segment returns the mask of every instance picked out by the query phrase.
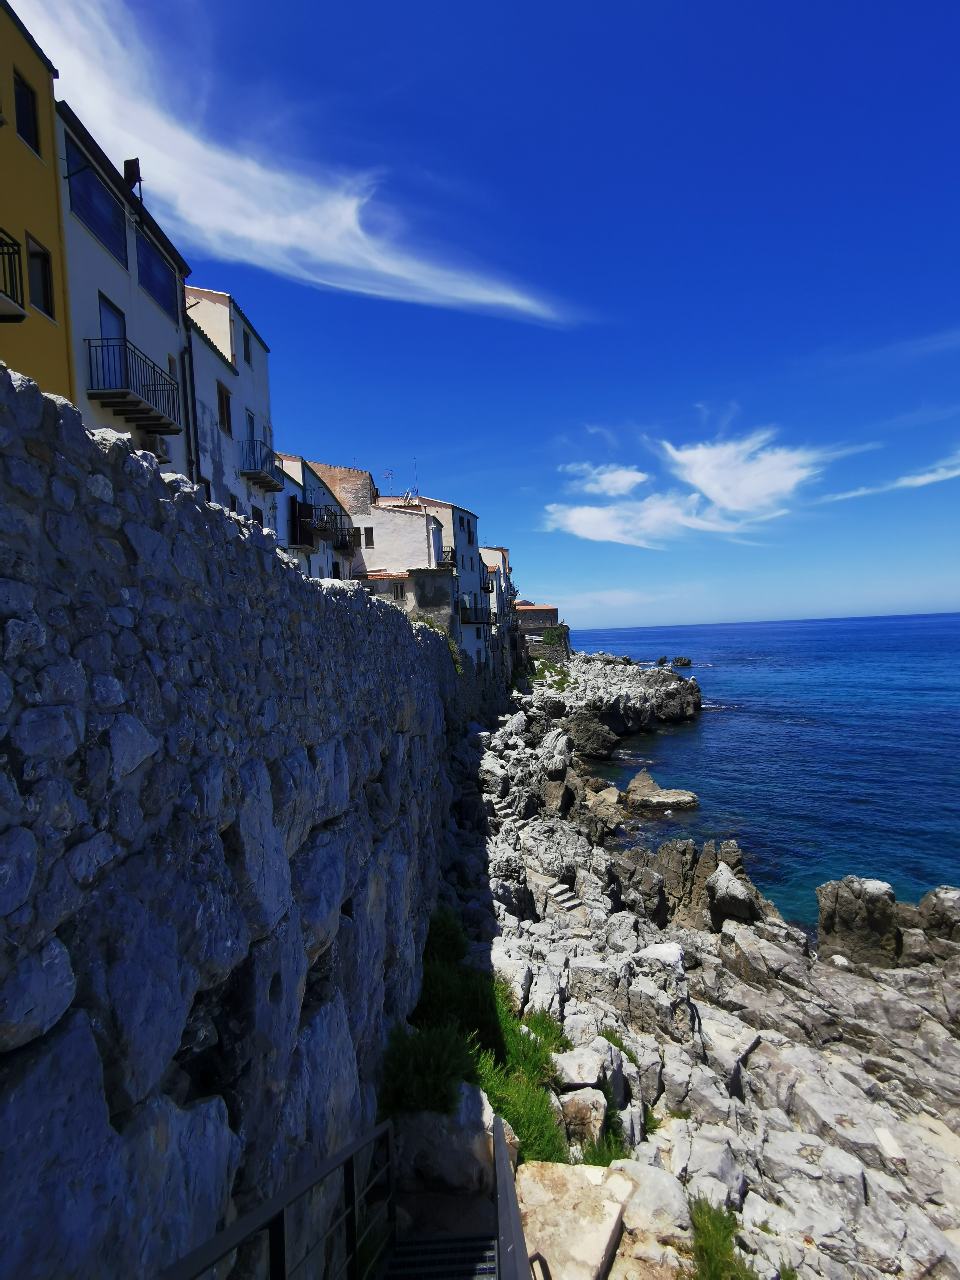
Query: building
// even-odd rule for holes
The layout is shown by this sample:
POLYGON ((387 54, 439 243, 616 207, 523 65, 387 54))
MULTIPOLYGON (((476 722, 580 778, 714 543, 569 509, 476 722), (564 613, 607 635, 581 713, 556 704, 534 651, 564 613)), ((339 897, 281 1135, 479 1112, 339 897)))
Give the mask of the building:
POLYGON ((44 390, 75 399, 74 353, 72 344, 53 82, 58 73, 7 2, 0 0, 0 249, 0 360, 35 379, 44 390))
POLYGON ((138 447, 153 451, 161 461, 173 460, 176 470, 195 478, 193 443, 188 416, 188 361, 183 282, 190 268, 145 207, 138 192, 139 163, 128 160, 121 175, 67 103, 59 102, 57 108, 68 283, 76 381, 75 400, 87 424, 130 433, 138 447))
POLYGON ((459 647, 480 667, 487 666, 490 656, 491 626, 487 572, 479 552, 477 514, 454 504, 418 495, 405 494, 401 496, 379 497, 377 505, 385 509, 402 510, 421 510, 438 522, 442 534, 440 565, 453 567, 457 577, 457 603, 460 625, 459 647))
POLYGON ((451 552, 445 554, 443 523, 411 495, 387 499, 381 497, 370 471, 313 462, 310 466, 329 486, 350 514, 353 524, 353 576, 363 581, 371 595, 386 599, 404 609, 413 620, 424 619, 448 632, 462 649, 474 655, 472 637, 465 638, 460 616, 461 583, 451 552))
POLYGON ((269 377, 269 348, 231 294, 187 285, 185 295, 191 338, 193 408, 196 424, 198 478, 209 499, 253 519, 265 527, 279 529, 278 496, 286 487, 285 473, 273 446, 269 377))
POLYGON ((278 522, 276 529, 281 542, 297 559, 307 576, 322 578, 347 579, 352 575, 353 547, 353 528, 350 516, 331 489, 303 458, 279 452, 278 457, 284 473, 285 487, 278 500, 278 522))
POLYGON ((558 607, 544 604, 538 604, 525 600, 518 600, 515 605, 519 628, 520 632, 527 638, 538 638, 546 628, 555 627, 559 625, 559 614, 558 607))

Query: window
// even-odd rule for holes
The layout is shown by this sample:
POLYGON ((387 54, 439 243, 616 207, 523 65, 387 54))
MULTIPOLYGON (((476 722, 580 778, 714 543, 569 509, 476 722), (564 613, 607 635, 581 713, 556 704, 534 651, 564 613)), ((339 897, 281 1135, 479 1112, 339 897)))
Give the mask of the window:
POLYGON ((168 373, 172 380, 177 381, 178 379, 177 359, 172 355, 168 355, 168 373))
POLYGON ((361 544, 361 530, 358 526, 351 530, 352 541, 354 548, 359 548, 361 544))
POLYGON ((251 508, 252 519, 262 528, 264 524, 263 510, 254 505, 251 508))
POLYGON ((126 268, 128 264, 126 225, 124 208, 93 169, 85 154, 68 135, 66 139, 66 159, 71 209, 84 224, 126 268))
POLYGON ((474 571, 475 565, 473 556, 471 556, 470 559, 470 563, 471 571, 474 571))
POLYGON ((247 438, 251 440, 255 439, 255 420, 254 415, 251 411, 247 410, 245 411, 247 434, 247 438))
POLYGON ((374 530, 372 526, 364 527, 364 545, 366 548, 370 548, 374 547, 374 530))
POLYGON ((14 93, 16 124, 17 134, 39 155, 40 153, 39 120, 36 92, 15 70, 14 75, 14 93))
POLYGON ((210 481, 208 479, 201 477, 200 483, 204 493, 205 499, 208 503, 212 502, 212 490, 210 481))
POLYGON ((479 641, 481 638, 481 630, 479 626, 475 628, 476 635, 476 639, 479 641))
POLYGON ((341 578, 341 573, 339 561, 334 560, 332 563, 331 574, 331 578, 338 580, 341 578))
POLYGON ((252 364, 251 340, 249 331, 244 327, 242 335, 243 355, 244 361, 248 364, 252 364))
POLYGON ((54 314, 54 308, 51 260, 49 252, 28 235, 26 242, 28 267, 29 297, 31 304, 48 316, 52 318, 54 314))
POLYGON ((472 525, 468 523, 467 526, 468 544, 472 546, 474 543, 474 531, 472 525))
POLYGON ((218 424, 225 433, 232 436, 231 407, 231 398, 230 393, 224 385, 218 381, 217 386, 217 394, 218 424))
POLYGON ((462 531, 465 526, 464 516, 460 514, 459 519, 459 526, 462 531))
POLYGON ((403 602, 405 598, 405 593, 404 584, 401 582, 395 582, 393 585, 393 599, 398 602, 403 602))
POLYGON ((156 246, 139 230, 136 235, 138 276, 140 285, 162 308, 174 321, 178 321, 178 294, 176 273, 156 246))
POLYGON ((232 513, 236 513, 238 510, 238 501, 236 495, 230 492, 229 497, 229 509, 232 513))

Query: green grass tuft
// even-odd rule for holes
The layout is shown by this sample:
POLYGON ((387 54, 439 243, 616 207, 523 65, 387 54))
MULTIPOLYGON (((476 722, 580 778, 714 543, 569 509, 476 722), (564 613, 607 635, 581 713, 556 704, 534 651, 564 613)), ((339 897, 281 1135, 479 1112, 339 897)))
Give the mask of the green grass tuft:
POLYGON ((478 1082, 487 1095, 494 1110, 510 1124, 518 1139, 521 1160, 540 1160, 569 1164, 569 1149, 565 1133, 544 1088, 522 1072, 498 1063, 490 1051, 482 1051, 476 1060, 478 1082))
POLYGON ((383 1061, 379 1103, 383 1116, 392 1116, 402 1112, 427 1110, 450 1114, 457 1105, 460 1082, 476 1080, 473 1043, 455 1024, 419 1028, 410 1031, 397 1026, 391 1034, 383 1061))
POLYGON ((610 1086, 605 1080, 600 1086, 606 1100, 607 1108, 603 1129, 599 1138, 582 1145, 582 1160, 583 1164, 609 1166, 614 1160, 630 1158, 631 1152, 626 1142, 621 1118, 615 1106, 610 1086))
POLYGON ((633 1065, 639 1069, 639 1061, 635 1051, 628 1047, 621 1036, 614 1030, 610 1028, 604 1028, 600 1030, 600 1035, 620 1051, 633 1065))
POLYGON ((644 1105, 644 1132, 648 1136, 656 1132, 661 1127, 662 1121, 660 1117, 654 1112, 650 1106, 644 1105))
POLYGON ((523 1022, 552 1052, 560 1053, 569 1050, 573 1047, 571 1042, 564 1032, 560 1021, 546 1009, 537 1009, 528 1012, 524 1015, 523 1022))
POLYGON ((692 1268, 684 1266, 679 1273, 679 1280, 760 1280, 757 1271, 735 1250, 734 1241, 737 1225, 736 1217, 732 1212, 714 1205, 707 1199, 699 1197, 689 1201, 693 1233, 692 1268))

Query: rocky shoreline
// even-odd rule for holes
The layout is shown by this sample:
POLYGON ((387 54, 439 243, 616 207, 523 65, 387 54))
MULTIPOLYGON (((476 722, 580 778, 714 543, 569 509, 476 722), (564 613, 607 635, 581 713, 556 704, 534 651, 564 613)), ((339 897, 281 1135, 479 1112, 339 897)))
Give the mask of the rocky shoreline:
POLYGON ((477 729, 461 745, 452 763, 460 795, 446 856, 442 899, 457 908, 473 941, 474 960, 509 978, 521 1009, 547 1008, 559 1018, 575 1049, 557 1058, 556 1110, 575 1152, 600 1131, 608 1106, 616 1107, 633 1156, 609 1168, 522 1165, 517 1178, 529 1246, 547 1255, 554 1276, 614 1276, 622 1280, 674 1274, 689 1238, 688 1199, 701 1195, 737 1213, 737 1242, 759 1275, 875 1279, 886 1276, 960 1278, 960 891, 940 887, 915 907, 897 904, 888 884, 851 877, 820 887, 819 950, 751 885, 737 844, 675 840, 624 851, 611 838, 625 815, 658 791, 649 776, 624 794, 591 778, 590 759, 609 757, 621 736, 696 717, 702 701, 696 679, 610 657, 574 654, 559 676, 534 686, 492 733, 477 729), (596 1225, 593 1258, 579 1228, 572 1239, 563 1200, 596 1225))

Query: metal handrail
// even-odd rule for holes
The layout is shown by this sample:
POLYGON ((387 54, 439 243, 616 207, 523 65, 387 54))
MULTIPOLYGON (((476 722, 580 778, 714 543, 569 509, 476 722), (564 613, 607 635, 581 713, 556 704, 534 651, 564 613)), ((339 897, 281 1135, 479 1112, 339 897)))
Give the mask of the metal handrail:
POLYGON ((238 440, 240 460, 238 470, 242 473, 257 473, 267 475, 282 484, 284 474, 274 451, 262 440, 250 438, 238 440))
POLYGON ((502 1119, 496 1115, 493 1124, 494 1163, 497 1213, 497 1280, 533 1280, 516 1192, 513 1169, 506 1143, 502 1119))
POLYGON ((342 1271, 351 1280, 362 1280, 369 1275, 396 1233, 395 1192, 396 1165, 392 1122, 388 1120, 327 1159, 316 1169, 236 1221, 163 1272, 160 1280, 195 1280, 241 1246, 266 1232, 268 1247, 267 1273, 271 1280, 289 1280, 335 1231, 343 1226, 345 1238, 345 1262, 342 1271), (289 1261, 287 1255, 287 1209, 332 1175, 343 1170, 344 1212, 335 1219, 297 1262, 289 1261), (361 1231, 360 1207, 370 1190, 379 1180, 384 1168, 389 1170, 385 1204, 388 1226, 387 1236, 370 1258, 361 1276, 359 1246, 369 1232, 369 1224, 361 1231), (360 1188, 357 1184, 356 1155, 386 1137, 387 1161, 360 1188))
POLYGON ((488 605, 472 605, 461 602, 459 607, 461 623, 490 625, 490 609, 488 605))
POLYGON ((179 386, 173 378, 128 339, 124 338, 104 339, 86 339, 89 362, 89 390, 100 392, 131 392, 174 424, 180 425, 179 386))
POLYGON ((19 242, 0 227, 0 291, 7 295, 18 307, 23 308, 24 300, 21 253, 19 242))

